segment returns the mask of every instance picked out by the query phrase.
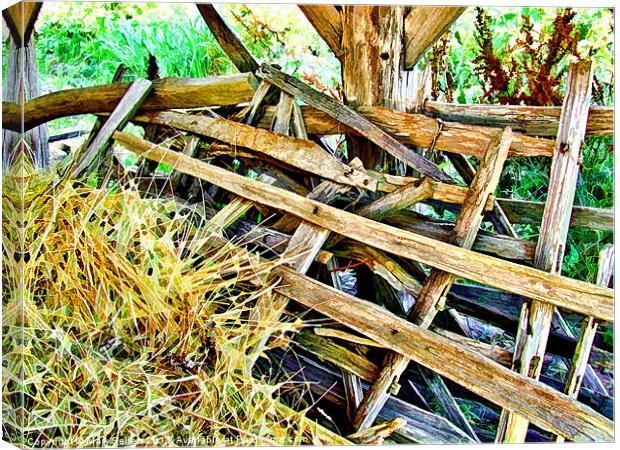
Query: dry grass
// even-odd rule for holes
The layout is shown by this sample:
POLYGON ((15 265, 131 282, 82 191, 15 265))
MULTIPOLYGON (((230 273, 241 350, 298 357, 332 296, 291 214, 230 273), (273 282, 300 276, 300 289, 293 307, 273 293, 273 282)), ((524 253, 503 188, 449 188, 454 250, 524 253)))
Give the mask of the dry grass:
MULTIPOLYGON (((3 422, 5 437, 25 446, 224 445, 280 445, 319 442, 317 433, 301 415, 281 407, 275 394, 280 386, 268 380, 257 381, 247 369, 247 350, 258 341, 256 327, 250 327, 245 318, 252 301, 271 287, 260 281, 273 265, 249 259, 245 253, 203 232, 205 221, 193 213, 180 214, 176 203, 159 199, 145 200, 132 190, 100 190, 77 183, 65 183, 51 191, 51 177, 25 168, 24 176, 4 175, 3 218, 3 285, 3 422), (20 196, 24 191, 23 211, 20 196)), ((269 332, 292 326, 283 323, 271 325, 269 332)))

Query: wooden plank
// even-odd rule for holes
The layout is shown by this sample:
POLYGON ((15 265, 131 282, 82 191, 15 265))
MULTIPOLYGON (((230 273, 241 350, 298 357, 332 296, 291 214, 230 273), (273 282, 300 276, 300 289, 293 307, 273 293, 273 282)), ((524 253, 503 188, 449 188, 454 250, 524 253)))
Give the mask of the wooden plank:
MULTIPOLYGON (((614 209, 595 208, 579 206, 573 206, 570 221, 570 227, 584 227, 604 231, 614 231, 614 209)), ((506 213, 509 220, 514 223, 528 224, 540 226, 542 219, 544 208, 544 203, 522 200, 506 199, 498 198, 497 201, 506 213)))
POLYGON ((114 137, 120 144, 146 158, 160 161, 188 174, 215 184, 238 195, 262 204, 285 211, 306 221, 385 251, 435 267, 475 281, 583 314, 593 316, 606 321, 613 321, 613 290, 523 266, 484 255, 388 226, 292 193, 248 179, 228 171, 191 158, 128 134, 117 132, 114 137))
POLYGON ((281 92, 279 101, 277 107, 276 113, 272 127, 272 131, 289 136, 290 127, 291 123, 294 98, 285 92, 281 92))
POLYGON ((337 58, 341 58, 343 53, 342 46, 342 19, 339 12, 334 5, 325 4, 319 5, 301 5, 300 3, 299 8, 308 20, 335 55, 337 58))
MULTIPOLYGON (((548 137, 556 137, 558 130, 561 107, 549 106, 488 105, 470 104, 455 104, 427 101, 424 105, 424 113, 450 122, 459 122, 463 124, 482 125, 500 127, 510 126, 514 131, 533 136, 548 137)), ((613 136, 614 128, 614 107, 596 106, 590 106, 586 128, 586 135, 597 136, 613 136)))
POLYGON ((425 330, 390 313, 378 305, 347 295, 317 281, 301 275, 286 267, 278 267, 272 273, 282 278, 282 283, 274 290, 315 311, 323 314, 394 350, 494 403, 523 415, 540 427, 577 442, 607 442, 614 439, 613 422, 578 402, 538 382, 503 367, 488 359, 430 331, 425 330))
MULTIPOLYGON (((503 236, 480 230, 472 248, 479 252, 495 255, 505 259, 525 261, 530 262, 533 258, 536 246, 535 242, 503 236)), ((392 217, 385 218, 385 223, 426 236, 431 237, 434 239, 448 242, 454 224, 450 222, 435 220, 411 211, 404 211, 392 217)))
POLYGON ((442 172, 437 166, 405 146, 361 115, 334 99, 312 88, 306 84, 280 71, 269 65, 263 64, 257 73, 258 76, 292 95, 325 112, 337 120, 356 130, 362 135, 395 157, 406 162, 421 173, 435 180, 445 182, 452 182, 451 178, 442 172))
POLYGON ((372 191, 376 190, 377 182, 365 174, 346 165, 333 157, 312 141, 299 139, 221 118, 214 118, 203 116, 189 115, 172 111, 146 113, 135 118, 135 122, 142 122, 155 123, 168 126, 225 142, 234 147, 245 147, 314 174, 342 184, 359 187, 363 189, 372 191))
POLYGON ((3 9, 2 13, 13 40, 18 48, 25 47, 29 44, 30 38, 34 30, 34 26, 44 2, 21 1, 12 5, 7 8, 3 9))
POLYGON ((228 56, 235 66, 240 72, 255 72, 259 66, 255 59, 243 44, 240 39, 228 26, 212 4, 200 3, 196 5, 201 15, 205 21, 211 32, 226 55, 228 56))
MULTIPOLYGON (((566 95, 563 103, 555 154, 553 159, 546 203, 534 260, 534 267, 551 273, 561 273, 566 241, 579 171, 582 144, 584 140, 592 87, 593 67, 591 61, 585 60, 571 64, 567 82, 566 95)), ((553 317, 554 306, 546 302, 534 301, 530 304, 524 302, 517 337, 512 368, 521 374, 536 379, 540 376, 545 351, 553 317)), ((523 442, 527 433, 528 419, 509 411, 503 411, 497 437, 497 442, 523 442)))
POLYGON ((417 6, 412 9, 405 19, 405 68, 409 69, 413 67, 423 55, 449 28, 452 23, 465 11, 466 7, 428 6, 417 6))
POLYGON ((131 85, 112 113, 103 124, 96 136, 89 145, 72 156, 72 162, 67 168, 62 177, 70 179, 79 177, 102 152, 110 141, 115 131, 123 127, 135 113, 140 105, 149 94, 153 87, 152 83, 147 80, 138 78, 131 85))
MULTIPOLYGON (((483 212, 490 196, 495 189, 499 180, 512 138, 512 131, 508 127, 492 141, 470 187, 469 194, 457 219, 452 233, 451 240, 454 244, 467 249, 471 248, 482 222, 483 212)), ((387 398, 387 392, 408 366, 409 360, 401 354, 389 352, 384 361, 384 369, 368 392, 359 408, 354 424, 355 429, 371 426, 387 398)), ((438 310, 443 309, 446 296, 452 285, 456 280, 456 275, 433 268, 416 299, 416 303, 409 314, 409 320, 423 328, 428 328, 432 322, 438 310)), ((450 397, 450 393, 444 392, 443 397, 450 397)), ((435 382, 434 386, 439 389, 439 383, 435 382)), ((458 420, 459 424, 464 421, 458 420)))
MULTIPOLYGON (((234 105, 248 101, 253 97, 252 74, 245 73, 233 75, 204 78, 164 78, 153 83, 154 87, 152 94, 142 104, 140 112, 181 108, 185 109, 221 105, 234 105)), ((58 118, 82 114, 111 113, 127 91, 130 84, 116 84, 64 90, 40 96, 28 101, 24 105, 24 127, 26 131, 41 124, 58 118)), ((21 132, 21 106, 16 103, 2 102, 3 111, 2 118, 3 128, 21 132)))

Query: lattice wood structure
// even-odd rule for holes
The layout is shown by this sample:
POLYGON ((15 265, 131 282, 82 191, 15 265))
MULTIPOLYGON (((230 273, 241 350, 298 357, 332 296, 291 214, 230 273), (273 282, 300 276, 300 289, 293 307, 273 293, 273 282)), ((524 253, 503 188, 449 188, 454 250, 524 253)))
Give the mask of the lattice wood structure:
MULTIPOLYGON (((240 74, 206 79, 143 80, 52 93, 29 100, 24 105, 23 127, 26 131, 62 116, 95 113, 101 118, 88 140, 58 169, 61 177, 77 177, 92 169, 94 161, 108 161, 107 178, 124 169, 110 158, 112 141, 149 160, 173 167, 172 175, 149 174, 137 181, 150 194, 174 196, 183 208, 198 208, 196 200, 217 196, 228 200, 223 209, 201 205, 216 230, 247 249, 249 259, 260 248, 264 257, 284 256, 288 262, 272 272, 280 281, 274 292, 259 299, 249 319, 260 325, 299 312, 331 321, 290 337, 298 356, 275 349, 266 353, 286 372, 311 383, 312 391, 341 418, 342 441, 378 442, 388 435, 399 441, 425 443, 613 440, 613 399, 592 366, 612 366, 612 355, 596 336, 597 327, 613 327, 613 246, 602 252, 598 286, 559 275, 569 226, 612 231, 613 211, 573 205, 584 136, 613 134, 613 108, 589 107, 593 67, 589 60, 571 64, 563 107, 453 105, 406 97, 408 73, 423 54, 465 10, 459 7, 299 6, 303 13, 342 63, 345 105, 270 65, 258 63, 210 4, 199 4, 198 10, 240 74), (551 157, 552 161, 547 203, 497 198, 493 195, 507 157, 551 157), (515 335, 515 349, 474 339, 466 315, 515 335), (458 405, 471 398, 476 406, 500 423, 497 435, 468 420, 458 405), (568 362, 570 372, 564 381, 541 374, 543 360, 568 362), (426 157, 428 149, 446 155, 467 186, 459 182, 426 157), (538 243, 523 240, 513 231, 512 223, 542 225, 538 243), (434 219, 422 213, 419 204, 456 211, 455 223, 434 219), (321 137, 346 135, 348 159, 339 158, 321 137), (121 131, 126 122, 152 127, 151 142, 121 131), (344 292, 342 270, 357 272, 358 297, 344 292), (583 316, 581 332, 573 336, 560 310, 583 316), (254 180, 233 172, 228 164, 233 158, 260 175, 254 180), (269 219, 257 226, 243 216, 260 213, 269 219), (494 232, 479 229, 484 220, 493 225, 494 232), (478 159, 476 171, 466 157, 478 159), (441 415, 428 405, 441 404, 441 415)), ((15 103, 3 102, 3 129, 19 132, 22 125, 21 107, 15 103)), ((260 370, 270 336, 266 335, 249 360, 260 370)))

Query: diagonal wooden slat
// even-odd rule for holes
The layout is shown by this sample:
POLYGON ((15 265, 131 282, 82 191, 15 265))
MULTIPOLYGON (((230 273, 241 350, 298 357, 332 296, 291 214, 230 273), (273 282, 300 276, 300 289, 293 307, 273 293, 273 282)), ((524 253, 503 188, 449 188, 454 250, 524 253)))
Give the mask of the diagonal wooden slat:
POLYGON ((343 53, 342 44, 342 19, 340 13, 334 5, 323 4, 325 5, 297 5, 300 9, 337 58, 341 58, 343 53))
POLYGON ((3 9, 2 13, 10 32, 12 38, 18 48, 27 46, 34 30, 34 26, 40 12, 43 2, 21 1, 13 5, 3 9))

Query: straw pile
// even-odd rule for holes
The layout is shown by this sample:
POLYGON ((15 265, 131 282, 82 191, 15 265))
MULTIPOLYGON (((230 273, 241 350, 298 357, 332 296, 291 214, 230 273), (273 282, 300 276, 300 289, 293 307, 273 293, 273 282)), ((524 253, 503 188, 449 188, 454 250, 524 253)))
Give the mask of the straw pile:
MULTIPOLYGON (((257 327, 250 327, 245 316, 255 299, 270 288, 264 276, 275 263, 261 263, 207 231, 207 221, 194 211, 181 209, 172 201, 140 198, 137 192, 118 186, 112 189, 97 189, 81 183, 66 183, 53 187, 51 176, 25 168, 23 175, 14 170, 3 178, 3 255, 8 270, 3 272, 4 342, 3 396, 5 433, 17 439, 22 427, 24 446, 209 445, 278 445, 327 442, 300 413, 287 409, 277 397, 282 384, 266 379, 256 380, 247 368, 248 349, 257 343, 257 327)), ((258 326, 269 333, 292 328, 292 324, 281 323, 258 326)))

